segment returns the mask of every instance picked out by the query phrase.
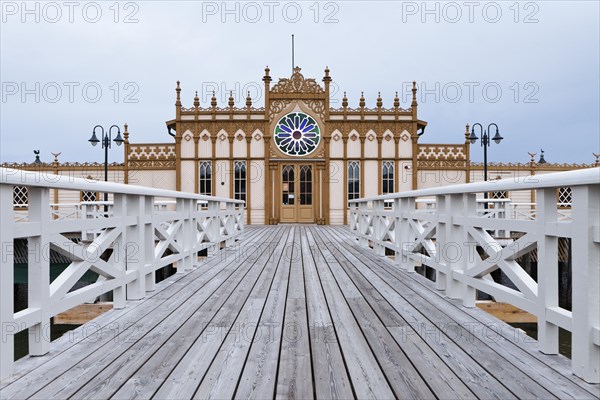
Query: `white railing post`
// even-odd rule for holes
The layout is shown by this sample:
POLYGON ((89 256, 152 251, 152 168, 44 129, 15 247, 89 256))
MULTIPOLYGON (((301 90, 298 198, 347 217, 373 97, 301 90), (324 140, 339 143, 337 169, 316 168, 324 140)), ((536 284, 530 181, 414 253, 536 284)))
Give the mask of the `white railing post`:
MULTIPOLYGON (((122 226, 113 228, 114 229, 121 229, 121 233, 113 243, 112 248, 113 246, 113 265, 119 272, 121 276, 114 278, 117 279, 123 279, 124 276, 127 269, 127 228, 122 226)), ((115 193, 113 201, 113 216, 125 219, 127 215, 126 200, 126 195, 115 193)), ((127 293, 125 284, 124 284, 113 289, 113 308, 120 309, 125 307, 127 293)), ((94 231, 93 238, 97 238, 98 236, 96 231, 94 231)))
POLYGON ((600 229, 599 225, 600 213, 600 185, 594 185, 576 186, 572 187, 572 312, 573 323, 572 340, 572 367, 575 374, 590 383, 600 383, 600 343, 594 343, 594 338, 600 328, 600 229))
POLYGON ((373 248, 377 256, 385 256, 385 248, 381 242, 383 238, 384 234, 384 225, 383 218, 384 204, 383 200, 377 200, 373 202, 373 234, 372 236, 373 248))
POLYGON ((351 232, 355 233, 356 235, 357 225, 357 219, 355 219, 359 216, 357 214, 358 210, 357 207, 357 203, 349 203, 349 210, 350 222, 349 224, 351 232))
MULTIPOLYGON (((226 216, 225 229, 226 235, 233 235, 235 231, 236 219, 236 214, 235 203, 229 202, 226 205, 226 216)), ((231 237, 226 240, 225 246, 228 247, 235 243, 235 237, 231 237)))
POLYGON ((39 309, 40 321, 29 328, 29 354, 36 356, 44 355, 48 352, 51 339, 50 334, 50 316, 48 310, 50 299, 49 291, 50 287, 50 247, 49 236, 50 210, 48 206, 50 200, 48 188, 28 187, 28 194, 29 202, 28 206, 30 223, 39 223, 38 235, 27 238, 28 246, 28 308, 39 309))
POLYGON ((546 316, 548 308, 558 307, 558 292, 559 288, 558 271, 558 237, 547 235, 547 225, 556 223, 557 219, 556 198, 556 188, 538 189, 536 193, 536 207, 538 215, 536 221, 537 230, 538 262, 537 266, 538 300, 539 314, 538 323, 538 342, 539 350, 546 354, 558 354, 559 346, 559 327, 547 320, 546 316))
MULTIPOLYGON (((459 269, 465 272, 475 263, 475 256, 477 251, 476 244, 469 240, 468 226, 463 225, 461 228, 460 236, 457 236, 457 240, 463 240, 460 244, 460 248, 462 252, 460 259, 460 267, 459 269)), ((466 218, 477 218, 477 203, 475 194, 466 193, 462 195, 462 215, 466 218)), ((462 295, 463 305, 466 307, 476 307, 477 290, 465 282, 462 285, 462 295)))
POLYGON ((193 215, 196 201, 191 199, 184 199, 184 219, 182 227, 183 243, 183 247, 185 255, 184 260, 184 270, 189 270, 193 268, 194 264, 194 260, 196 258, 196 238, 194 234, 193 215))
MULTIPOLYGON (((440 247, 436 246, 439 253, 441 253, 439 258, 443 260, 447 270, 445 288, 447 297, 458 299, 464 299, 464 294, 463 286, 454 276, 453 271, 460 271, 464 270, 464 245, 460 242, 464 235, 465 226, 463 221, 456 221, 457 218, 464 217, 464 199, 462 194, 445 195, 445 213, 444 217, 445 225, 445 238, 440 247)), ((435 237, 439 237, 439 233, 435 237)))
MULTIPOLYGON (((146 288, 145 287, 146 280, 144 275, 145 269, 145 259, 144 261, 145 249, 142 247, 145 245, 144 236, 144 227, 143 220, 145 213, 145 204, 143 196, 133 195, 125 195, 125 207, 126 213, 122 217, 131 216, 135 216, 137 220, 137 224, 125 227, 125 236, 126 240, 124 248, 121 249, 126 261, 126 271, 136 271, 136 278, 127 285, 127 300, 139 300, 145 297, 146 288)), ((115 216, 118 211, 114 208, 115 216)))
POLYGON ((189 233, 191 241, 191 244, 193 251, 192 253, 191 264, 192 269, 198 265, 198 252, 200 251, 202 243, 199 241, 198 234, 198 224, 200 219, 199 206, 197 200, 193 200, 190 205, 190 220, 189 233))
POLYGON ((368 202, 364 201, 359 203, 359 244, 361 247, 368 248, 368 241, 367 237, 369 229, 369 222, 367 214, 368 208, 368 202))
POLYGON ((403 254, 402 253, 402 236, 401 227, 402 223, 401 208, 402 200, 396 197, 393 204, 394 234, 394 243, 395 251, 394 256, 394 261, 397 266, 401 266, 403 254))
POLYGON ((436 289, 447 291, 448 287, 447 286, 448 281, 446 278, 447 272, 451 276, 450 267, 444 259, 443 255, 447 242, 447 238, 451 237, 451 229, 449 219, 451 219, 450 212, 450 201, 449 196, 444 195, 436 196, 436 224, 437 224, 436 231, 435 254, 429 254, 441 267, 435 269, 436 279, 436 289))
POLYGON ((155 291, 155 267, 154 269, 155 256, 154 252, 155 248, 154 231, 152 218, 154 210, 154 196, 143 196, 141 201, 144 203, 143 210, 143 214, 139 220, 143 224, 142 228, 142 245, 141 253, 144 259, 143 265, 145 276, 145 291, 155 291))
MULTIPOLYGON (((181 223, 177 230, 172 233, 174 236, 176 242, 179 246, 179 248, 183 254, 185 253, 185 221, 183 216, 185 208, 185 203, 183 198, 176 198, 176 206, 175 215, 171 223, 172 228, 175 228, 177 224, 181 221, 181 223)), ((177 274, 182 274, 185 270, 185 257, 181 257, 174 265, 177 274)))
POLYGON ((221 222, 220 217, 220 202, 212 200, 208 202, 208 207, 207 216, 210 220, 207 229, 207 234, 211 243, 211 244, 207 251, 207 255, 212 255, 219 251, 220 247, 220 226, 221 222))
POLYGON ((400 229, 400 243, 402 256, 401 257, 401 267, 408 272, 415 272, 415 261, 408 257, 411 254, 414 248, 414 233, 411 227, 411 222, 412 218, 411 214, 417 212, 416 207, 415 198, 411 197, 409 198, 402 198, 400 201, 400 212, 401 216, 400 229))
POLYGON ((0 303, 0 319, 1 327, 0 350, 0 380, 11 376, 14 360, 14 334, 18 331, 14 319, 14 260, 13 213, 13 185, 1 184, 0 189, 0 258, 0 293, 2 296, 0 303))

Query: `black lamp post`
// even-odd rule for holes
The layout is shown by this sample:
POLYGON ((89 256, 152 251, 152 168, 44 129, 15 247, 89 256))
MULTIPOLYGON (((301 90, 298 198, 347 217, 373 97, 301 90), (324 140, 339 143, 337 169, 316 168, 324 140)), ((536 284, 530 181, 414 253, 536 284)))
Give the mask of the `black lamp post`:
MULTIPOLYGON (((109 128, 108 133, 105 133, 104 129, 101 125, 96 125, 93 129, 93 133, 89 141, 92 145, 92 146, 96 146, 100 141, 105 152, 104 168, 105 176, 105 182, 109 181, 108 180, 108 149, 111 148, 111 139, 113 127, 117 129, 117 135, 113 141, 119 146, 124 142, 123 138, 121 136, 120 129, 117 125, 113 125, 109 128), (101 140, 96 136, 96 129, 100 128, 101 132, 101 140)), ((108 201, 108 193, 104 192, 104 202, 108 201)))
MULTIPOLYGON (((472 127, 471 133, 469 137, 471 144, 474 144, 479 138, 484 151, 484 181, 488 181, 487 154, 487 149, 490 145, 492 140, 498 145, 503 139, 499 132, 498 126, 494 122, 488 125, 487 131, 483 129, 482 125, 479 123, 475 123, 472 127), (491 128, 493 126, 497 129, 494 136, 490 141, 489 135, 491 132, 491 128), (480 130, 480 137, 477 136, 474 131, 476 126, 479 126, 480 130)), ((484 198, 487 199, 488 197, 488 193, 484 191, 484 198)), ((488 205, 487 202, 484 205, 486 209, 488 205)))

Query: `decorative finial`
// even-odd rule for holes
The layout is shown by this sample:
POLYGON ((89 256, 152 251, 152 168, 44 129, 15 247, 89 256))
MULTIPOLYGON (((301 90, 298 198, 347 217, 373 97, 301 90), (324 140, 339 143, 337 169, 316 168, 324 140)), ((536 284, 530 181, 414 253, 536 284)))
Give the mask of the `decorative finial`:
POLYGON ((176 106, 181 106, 180 95, 181 90, 180 85, 180 81, 177 81, 176 86, 176 106))
POLYGON ((216 108, 217 103, 216 98, 215 92, 213 89, 211 101, 211 105, 213 109, 216 108))
POLYGON ((247 92, 246 104, 247 108, 250 108, 252 104, 252 101, 250 95, 250 91, 247 92))
POLYGON ((412 101, 411 106, 414 107, 418 105, 417 100, 416 94, 417 92, 416 81, 413 81, 412 96, 412 101))
POLYGON ((51 151, 51 155, 52 154, 54 158, 53 162, 54 164, 58 164, 59 162, 58 158, 62 153, 63 152, 53 153, 51 151))
POLYGON ((595 167, 600 166, 600 154, 594 153, 592 153, 596 159, 595 162, 595 167))
POLYGON ((382 99, 379 91, 378 94, 377 103, 376 103, 378 108, 381 108, 382 106, 382 99))
POLYGON ((361 91, 361 96, 360 100, 359 105, 361 108, 364 108, 365 105, 364 92, 361 91))
POLYGON ((269 74, 270 72, 270 70, 268 66, 266 66, 265 71, 265 76, 264 74, 263 80, 265 83, 269 83, 272 79, 269 74))
POLYGON ((534 159, 537 153, 528 152, 528 154, 530 157, 530 163, 534 163, 535 161, 534 159))
POLYGON ((329 66, 326 66, 325 71, 325 75, 323 79, 323 82, 327 83, 326 84, 332 80, 330 76, 330 71, 328 67, 329 66))
POLYGON ((128 129, 128 125, 126 122, 124 125, 124 140, 127 144, 128 143, 129 135, 128 129))
POLYGON ((395 92, 394 104, 394 108, 397 110, 398 109, 400 104, 398 96, 398 92, 395 92))
POLYGON ((542 149, 540 149, 541 153, 540 154, 540 159, 538 160, 538 164, 543 164, 547 163, 547 162, 544 157, 544 150, 542 149))
POLYGON ((231 90, 230 89, 229 105, 229 106, 231 110, 234 106, 234 100, 233 95, 231 90))
POLYGON ((348 104, 348 98, 347 100, 346 92, 344 92, 344 96, 342 100, 342 106, 345 108, 347 108, 348 104))
POLYGON ((198 93, 196 90, 194 100, 194 104, 195 108, 198 108, 200 104, 199 101, 198 93))
POLYGON ((34 164, 41 164, 41 161, 39 156, 40 152, 40 150, 33 150, 33 152, 35 155, 35 159, 33 163, 34 164))

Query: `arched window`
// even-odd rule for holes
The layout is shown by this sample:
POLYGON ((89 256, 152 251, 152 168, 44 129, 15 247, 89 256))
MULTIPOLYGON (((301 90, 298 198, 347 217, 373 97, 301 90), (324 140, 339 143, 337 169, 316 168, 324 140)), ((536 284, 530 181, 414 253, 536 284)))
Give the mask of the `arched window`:
POLYGON ((203 195, 212 195, 212 163, 209 161, 200 162, 199 169, 199 193, 203 195))
POLYGON ((382 168, 382 194, 394 193, 394 161, 383 161, 382 168))
POLYGON ((234 199, 239 200, 246 201, 247 185, 246 176, 247 178, 247 170, 245 161, 234 161, 234 199))
POLYGON ((357 161, 348 161, 347 186, 348 184, 347 192, 348 200, 351 200, 360 198, 360 163, 357 161))

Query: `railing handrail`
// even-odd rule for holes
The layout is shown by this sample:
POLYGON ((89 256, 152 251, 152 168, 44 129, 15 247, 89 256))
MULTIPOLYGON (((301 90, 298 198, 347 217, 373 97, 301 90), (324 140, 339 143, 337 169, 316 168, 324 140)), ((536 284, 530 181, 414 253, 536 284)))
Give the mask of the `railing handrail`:
POLYGON ((600 167, 571 171, 560 172, 544 175, 538 175, 528 176, 512 179, 451 185, 440 187, 414 190, 410 191, 370 197, 351 200, 348 203, 358 203, 368 201, 376 201, 401 198, 409 198, 429 196, 470 193, 502 191, 512 191, 538 189, 558 187, 565 187, 580 186, 600 183, 600 167))
POLYGON ((0 381, 13 372, 14 348, 14 333, 29 329, 29 354, 42 355, 49 351, 50 341, 44 334, 53 316, 80 304, 91 301, 106 293, 112 293, 114 309, 124 308, 127 300, 138 300, 154 289, 157 271, 169 265, 175 266, 177 273, 188 271, 202 263, 197 254, 205 250, 207 255, 215 254, 222 246, 231 247, 244 230, 244 201, 122 184, 101 182, 42 173, 0 168, 0 242, 3 256, 0 262, 0 324, 2 336, 0 343, 0 381), (14 239, 28 240, 27 263, 28 302, 25 309, 15 312, 14 301, 14 239), (50 199, 52 190, 111 192, 112 201, 83 202, 61 206, 52 205, 50 199), (53 249, 72 261, 50 282, 50 253, 53 249), (14 186, 28 187, 28 205, 16 213, 14 203, 14 186), (78 286, 81 276, 89 270, 99 275, 96 281, 83 286, 78 286), (73 242, 72 235, 80 232, 82 241, 73 242))
POLYGON ((571 332, 572 368, 574 374, 591 383, 600 383, 600 318, 597 306, 600 302, 600 182, 600 167, 585 170, 556 173, 538 177, 528 177, 506 183, 476 183, 415 191, 354 200, 350 206, 350 229, 362 247, 371 248, 378 255, 384 257, 389 250, 395 254, 394 261, 401 269, 412 272, 418 267, 427 267, 435 271, 435 285, 450 298, 461 299, 465 307, 475 307, 478 291, 488 294, 498 301, 509 303, 538 317, 538 349, 547 354, 559 354, 559 327, 571 332), (531 210, 509 207, 510 201, 494 208, 480 209, 477 197, 479 193, 497 190, 529 190, 533 190, 536 201, 531 210), (559 238, 569 238, 569 263, 571 270, 571 307, 560 304, 559 267, 560 253, 559 238), (437 200, 433 208, 420 208, 416 197, 436 195, 437 200), (537 278, 528 268, 524 257, 537 250, 537 278), (571 203, 557 203, 558 188, 571 187, 571 203), (509 282, 496 279, 490 274, 500 270, 509 282), (393 207, 387 208, 388 199, 393 199, 393 207), (570 205, 569 209, 561 210, 562 205, 570 205))
POLYGON ((244 204, 244 200, 238 200, 227 198, 175 191, 138 186, 130 184, 126 184, 98 181, 91 181, 87 179, 31 171, 6 168, 0 168, 0 184, 7 184, 17 186, 40 187, 55 189, 71 190, 78 191, 88 191, 140 195, 158 197, 202 200, 211 201, 221 201, 239 204, 244 204), (40 179, 43 175, 44 179, 40 179))

